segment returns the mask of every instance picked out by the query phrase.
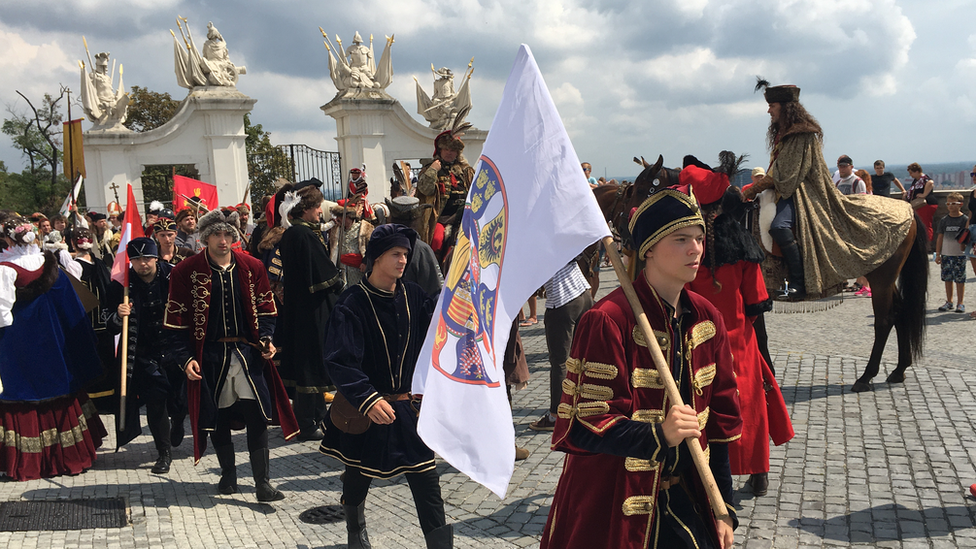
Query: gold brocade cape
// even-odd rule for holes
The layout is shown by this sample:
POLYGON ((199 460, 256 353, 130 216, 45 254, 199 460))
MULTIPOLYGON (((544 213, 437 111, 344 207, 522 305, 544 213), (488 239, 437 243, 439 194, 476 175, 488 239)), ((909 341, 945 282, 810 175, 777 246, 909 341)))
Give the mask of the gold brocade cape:
POLYGON ((832 287, 873 271, 891 257, 907 236, 914 216, 911 206, 906 202, 869 194, 844 196, 836 187, 822 153, 822 143, 815 133, 799 128, 785 134, 777 145, 768 174, 775 180, 776 199, 793 197, 795 212, 794 234, 803 256, 806 291, 810 297, 830 295, 832 287))

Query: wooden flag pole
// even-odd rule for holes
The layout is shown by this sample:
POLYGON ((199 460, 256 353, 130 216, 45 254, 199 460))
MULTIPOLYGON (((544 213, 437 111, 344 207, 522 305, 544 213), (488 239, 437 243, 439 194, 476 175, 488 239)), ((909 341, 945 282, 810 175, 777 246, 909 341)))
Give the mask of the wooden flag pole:
MULTIPOLYGON (((123 432, 126 420, 126 405, 128 364, 127 361, 128 343, 129 315, 122 317, 121 348, 121 368, 119 414, 119 423, 116 427, 120 433, 123 432)), ((129 306, 129 290, 127 282, 124 287, 123 304, 129 306)))
MULTIPOLYGON (((663 354, 630 279, 615 246, 613 239, 609 236, 603 238, 602 242, 614 269, 623 291, 635 315, 639 327, 647 343, 647 348, 655 365, 665 389, 668 401, 677 406, 684 405, 681 396, 668 364, 663 354)), ((690 437, 685 440, 708 496, 709 502, 716 519, 726 518, 729 514, 723 497, 712 474, 705 455, 697 438, 690 437)))

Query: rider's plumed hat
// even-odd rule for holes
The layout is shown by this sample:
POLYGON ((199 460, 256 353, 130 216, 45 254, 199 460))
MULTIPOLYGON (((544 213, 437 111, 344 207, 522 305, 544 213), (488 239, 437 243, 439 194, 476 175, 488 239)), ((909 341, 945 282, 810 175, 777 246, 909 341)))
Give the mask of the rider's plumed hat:
POLYGON ((648 250, 663 238, 675 231, 690 226, 700 226, 705 230, 705 224, 697 202, 694 197, 674 188, 667 188, 654 193, 639 206, 631 218, 629 225, 629 229, 638 248, 638 257, 644 257, 648 250))
POLYGON ((800 88, 794 85, 790 85, 770 86, 768 81, 757 76, 757 82, 755 87, 755 91, 762 89, 764 90, 764 97, 767 103, 786 103, 799 101, 800 88))

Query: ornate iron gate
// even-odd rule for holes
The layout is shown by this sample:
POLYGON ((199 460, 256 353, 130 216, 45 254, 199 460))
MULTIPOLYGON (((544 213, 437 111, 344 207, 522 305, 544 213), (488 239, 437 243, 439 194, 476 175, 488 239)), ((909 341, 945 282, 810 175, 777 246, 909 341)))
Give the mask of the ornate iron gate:
POLYGON ((312 148, 303 144, 289 144, 277 146, 289 159, 292 167, 291 181, 295 182, 302 181, 315 177, 324 183, 322 191, 326 199, 334 201, 342 197, 342 175, 340 167, 340 157, 338 152, 325 151, 312 148))

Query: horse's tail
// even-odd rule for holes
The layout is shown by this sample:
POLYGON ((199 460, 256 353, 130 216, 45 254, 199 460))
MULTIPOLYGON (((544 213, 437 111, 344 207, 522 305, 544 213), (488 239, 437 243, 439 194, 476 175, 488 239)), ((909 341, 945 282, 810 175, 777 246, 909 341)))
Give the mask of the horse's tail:
POLYGON ((915 221, 916 233, 914 242, 899 276, 898 284, 901 302, 895 321, 900 334, 905 332, 908 336, 909 349, 911 356, 916 361, 921 358, 925 327, 925 309, 926 305, 929 273, 928 254, 928 241, 925 226, 916 214, 915 221))

